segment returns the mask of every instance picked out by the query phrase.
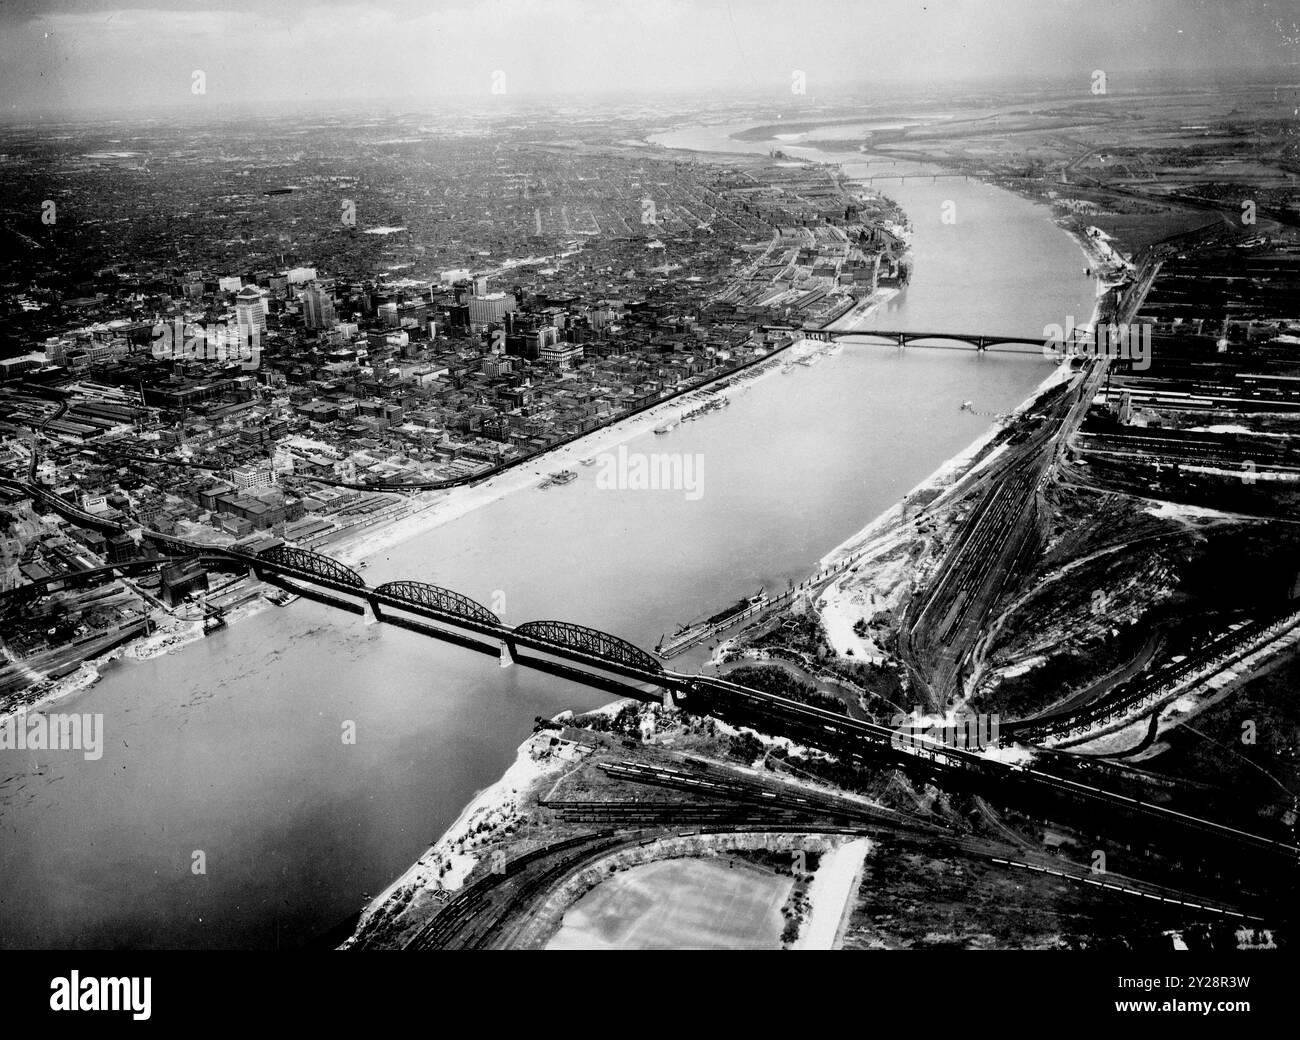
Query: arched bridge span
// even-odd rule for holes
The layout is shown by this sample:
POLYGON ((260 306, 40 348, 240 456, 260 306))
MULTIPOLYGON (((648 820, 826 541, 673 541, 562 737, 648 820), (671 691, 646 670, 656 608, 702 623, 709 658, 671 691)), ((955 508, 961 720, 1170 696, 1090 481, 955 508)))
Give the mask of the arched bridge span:
POLYGON ((340 585, 364 589, 366 584, 356 572, 332 559, 309 550, 281 545, 264 550, 255 557, 256 561, 293 572, 297 572, 340 585))
POLYGON ((567 622, 553 621, 531 621, 518 626, 514 631, 515 636, 531 638, 560 645, 573 650, 630 667, 662 674, 662 664, 646 651, 623 639, 601 631, 567 622))
POLYGON ((500 619, 492 612, 475 601, 459 593, 427 583, 403 580, 385 583, 374 589, 374 593, 388 603, 432 610, 451 615, 492 625, 501 625, 500 619))

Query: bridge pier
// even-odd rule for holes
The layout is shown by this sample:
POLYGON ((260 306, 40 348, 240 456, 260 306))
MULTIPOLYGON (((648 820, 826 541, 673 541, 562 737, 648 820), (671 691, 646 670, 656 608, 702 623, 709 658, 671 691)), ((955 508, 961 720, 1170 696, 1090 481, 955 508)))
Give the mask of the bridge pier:
POLYGON ((499 666, 503 669, 512 666, 515 662, 515 648, 510 641, 506 639, 501 639, 499 645, 499 666))
MULTIPOLYGON (((683 708, 688 698, 688 693, 696 688, 696 683, 689 682, 679 688, 666 684, 660 686, 664 708, 683 708)), ((685 710, 693 710, 689 706, 685 710)), ((698 710, 699 704, 694 707, 698 710)))
POLYGON ((368 619, 371 615, 375 621, 382 621, 386 620, 379 603, 377 599, 373 597, 367 597, 367 601, 369 609, 368 619))
POLYGON ((362 609, 363 624, 369 625, 381 622, 383 619, 375 602, 368 598, 363 602, 362 609))

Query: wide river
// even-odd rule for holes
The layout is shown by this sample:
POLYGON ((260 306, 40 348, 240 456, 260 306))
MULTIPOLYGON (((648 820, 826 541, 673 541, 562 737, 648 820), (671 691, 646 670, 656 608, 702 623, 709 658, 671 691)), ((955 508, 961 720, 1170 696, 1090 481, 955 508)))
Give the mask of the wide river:
MULTIPOLYGON (((499 777, 537 717, 599 705, 608 695, 388 627, 301 600, 290 608, 267 611, 168 656, 110 664, 100 683, 51 710, 103 713, 107 747, 99 762, 66 753, 0 751, 0 947, 297 947, 355 912, 421 854, 477 791, 499 777), (345 720, 356 724, 355 745, 340 739, 345 720), (207 872, 191 871, 200 850, 207 872)), ((988 420, 958 408, 967 399, 986 414, 1011 408, 1051 370, 1041 356, 847 345, 839 355, 758 381, 721 413, 628 443, 629 451, 701 453, 704 493, 597 489, 593 465, 569 486, 516 493, 370 560, 369 583, 401 577, 435 582, 499 606, 507 623, 549 617, 594 625, 651 647, 665 630, 764 586, 776 590, 812 571, 816 561, 987 429, 988 420)), ((1044 325, 1091 314, 1093 290, 1081 251, 1041 207, 977 182, 927 179, 879 184, 906 209, 914 226, 914 279, 904 293, 874 316, 875 327, 1040 334, 1044 325), (957 222, 940 221, 946 201, 957 222)), ((768 150, 730 140, 733 126, 663 134, 658 143, 707 150, 768 150)), ((675 660, 674 668, 698 667, 698 653, 675 660)))

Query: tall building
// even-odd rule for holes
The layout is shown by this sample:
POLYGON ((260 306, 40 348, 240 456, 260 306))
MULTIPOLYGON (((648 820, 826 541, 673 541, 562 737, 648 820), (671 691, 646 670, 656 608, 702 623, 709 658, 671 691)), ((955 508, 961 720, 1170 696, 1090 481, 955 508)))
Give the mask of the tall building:
POLYGON ((500 292, 486 295, 470 297, 468 301, 470 325, 484 325, 502 321, 506 312, 513 312, 516 308, 516 302, 513 295, 500 292))
POLYGON ((235 301, 236 323, 242 336, 255 329, 259 336, 266 332, 266 310, 261 292, 252 285, 239 290, 235 301))
POLYGON ((75 347, 75 342, 71 339, 56 337, 50 337, 45 340, 45 356, 48 363, 54 365, 65 365, 68 351, 75 347))
POLYGON ((230 472, 230 480, 238 490, 247 490, 259 487, 268 486, 274 483, 274 476, 270 460, 262 460, 255 463, 232 468, 230 472))
POLYGON ((305 327, 309 329, 327 329, 334 325, 336 316, 332 299, 328 293, 314 285, 310 285, 302 291, 302 301, 305 327))

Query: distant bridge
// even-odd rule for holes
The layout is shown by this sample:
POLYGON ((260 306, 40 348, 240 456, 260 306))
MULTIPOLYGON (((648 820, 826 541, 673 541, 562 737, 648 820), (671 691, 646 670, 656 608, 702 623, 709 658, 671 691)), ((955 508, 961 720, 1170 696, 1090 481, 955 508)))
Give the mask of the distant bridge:
POLYGON ((961 178, 966 181, 970 180, 970 175, 965 173, 947 172, 945 173, 919 173, 903 174, 869 175, 864 178, 855 176, 854 181, 864 180, 869 184, 877 180, 897 180, 903 183, 909 179, 916 181, 928 179, 934 182, 938 179, 949 178, 961 178))
MULTIPOLYGON (((764 325, 759 327, 762 332, 783 333, 814 341, 831 341, 866 338, 883 339, 904 348, 912 344, 938 347, 943 343, 962 344, 983 352, 1005 346, 1029 346, 1040 352, 1052 341, 1045 335, 1032 336, 999 334, 976 332, 939 332, 900 330, 860 329, 851 330, 817 329, 806 329, 789 326, 764 325)), ((1071 339, 1078 343, 1090 342, 1081 330, 1075 330, 1071 339)))

